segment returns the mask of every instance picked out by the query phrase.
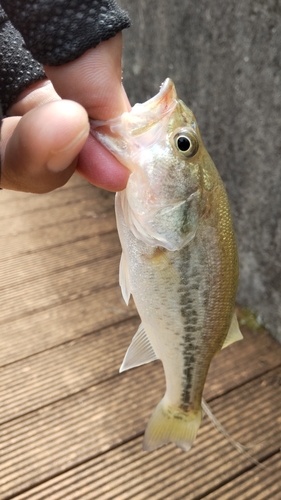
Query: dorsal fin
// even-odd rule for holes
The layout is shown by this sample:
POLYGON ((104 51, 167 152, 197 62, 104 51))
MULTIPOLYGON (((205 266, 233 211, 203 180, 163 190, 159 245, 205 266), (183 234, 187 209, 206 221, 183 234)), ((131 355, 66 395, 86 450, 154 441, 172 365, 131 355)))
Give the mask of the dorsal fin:
POLYGON ((144 329, 143 325, 141 324, 138 329, 126 353, 122 364, 119 371, 122 372, 129 369, 145 364, 158 359, 156 354, 144 329))
POLYGON ((234 312, 229 330, 229 331, 222 347, 223 348, 224 348, 231 344, 235 342, 243 339, 243 336, 240 330, 237 318, 235 313, 234 312))

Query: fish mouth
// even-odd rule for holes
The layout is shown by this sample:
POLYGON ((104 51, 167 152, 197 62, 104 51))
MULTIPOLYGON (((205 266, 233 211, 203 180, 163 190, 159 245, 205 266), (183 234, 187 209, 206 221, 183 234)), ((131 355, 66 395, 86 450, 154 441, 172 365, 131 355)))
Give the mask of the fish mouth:
POLYGON ((114 132, 118 132, 121 124, 130 130, 131 134, 142 133, 150 124, 150 126, 159 121, 163 116, 172 112, 176 106, 178 99, 174 83, 169 77, 162 84, 158 93, 144 103, 138 103, 133 106, 130 111, 124 113, 120 116, 106 121, 96 120, 90 120, 91 131, 95 135, 95 130, 107 128, 107 131, 110 131, 110 135, 115 135, 114 132))
POLYGON ((163 130, 163 123, 169 120, 170 116, 179 102, 173 81, 168 77, 162 84, 158 93, 147 101, 143 103, 134 105, 130 111, 124 113, 120 116, 106 121, 90 120, 90 126, 91 132, 99 141, 104 146, 122 163, 132 172, 136 169, 135 157, 134 153, 138 154, 140 147, 148 148, 157 141, 163 130))
POLYGON ((144 103, 134 105, 130 113, 138 116, 145 115, 147 118, 147 120, 154 121, 159 120, 159 117, 171 112, 175 107, 177 103, 178 99, 174 83, 170 78, 167 78, 162 84, 158 93, 144 103))

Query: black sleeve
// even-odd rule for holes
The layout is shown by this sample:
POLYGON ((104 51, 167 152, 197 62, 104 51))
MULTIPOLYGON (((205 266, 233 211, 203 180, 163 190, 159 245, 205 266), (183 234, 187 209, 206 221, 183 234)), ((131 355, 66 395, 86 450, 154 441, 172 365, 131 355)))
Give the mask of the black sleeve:
POLYGON ((125 28, 129 27, 130 21, 127 13, 118 6, 115 0, 2 0, 1 4, 13 24, 23 37, 27 48, 36 60, 46 65, 59 65, 76 59, 87 50, 112 37, 125 28))
POLYGON ((0 5, 0 98, 4 115, 10 105, 23 90, 33 83, 41 79, 46 78, 41 64, 34 60, 30 53, 24 47, 24 42, 21 36, 8 20, 6 15, 0 5))
POLYGON ((87 50, 114 36, 121 30, 130 26, 130 21, 127 13, 120 8, 114 0, 1 0, 0 15, 0 94, 4 113, 22 90, 45 76, 41 64, 58 65, 71 61, 77 58, 87 50))

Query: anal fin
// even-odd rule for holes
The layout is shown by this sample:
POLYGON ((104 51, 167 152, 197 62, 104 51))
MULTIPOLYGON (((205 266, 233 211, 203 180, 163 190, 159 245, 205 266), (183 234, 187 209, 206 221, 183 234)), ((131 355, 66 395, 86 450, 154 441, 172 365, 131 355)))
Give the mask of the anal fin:
POLYGON ((240 330, 237 318, 235 313, 234 313, 228 333, 226 338, 222 347, 222 349, 235 342, 243 339, 243 336, 240 330))
POLYGON ((153 348, 142 324, 141 324, 138 329, 126 353, 122 364, 119 371, 122 372, 127 370, 153 361, 158 359, 156 354, 153 348))

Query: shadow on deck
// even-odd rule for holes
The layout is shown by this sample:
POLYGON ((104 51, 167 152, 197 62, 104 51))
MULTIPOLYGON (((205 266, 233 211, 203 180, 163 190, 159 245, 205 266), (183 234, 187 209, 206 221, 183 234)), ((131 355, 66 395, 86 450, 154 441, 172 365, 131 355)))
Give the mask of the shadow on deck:
POLYGON ((125 500, 129 499, 148 500, 194 500, 281 499, 281 347, 265 332, 244 329, 245 340, 228 347, 213 361, 204 394, 217 417, 234 439, 249 447, 250 453, 266 467, 262 468, 237 451, 205 418, 194 446, 187 454, 171 445, 151 453, 144 453, 141 446, 143 430, 153 409, 163 394, 164 380, 161 364, 157 362, 119 375, 118 369, 139 321, 133 305, 127 308, 122 300, 118 284, 118 268, 120 248, 116 231, 112 195, 98 190, 78 178, 73 178, 65 187, 47 195, 41 196, 3 191, 0 195, 1 229, 0 252, 1 322, 0 345, 0 499, 35 500, 125 500))

